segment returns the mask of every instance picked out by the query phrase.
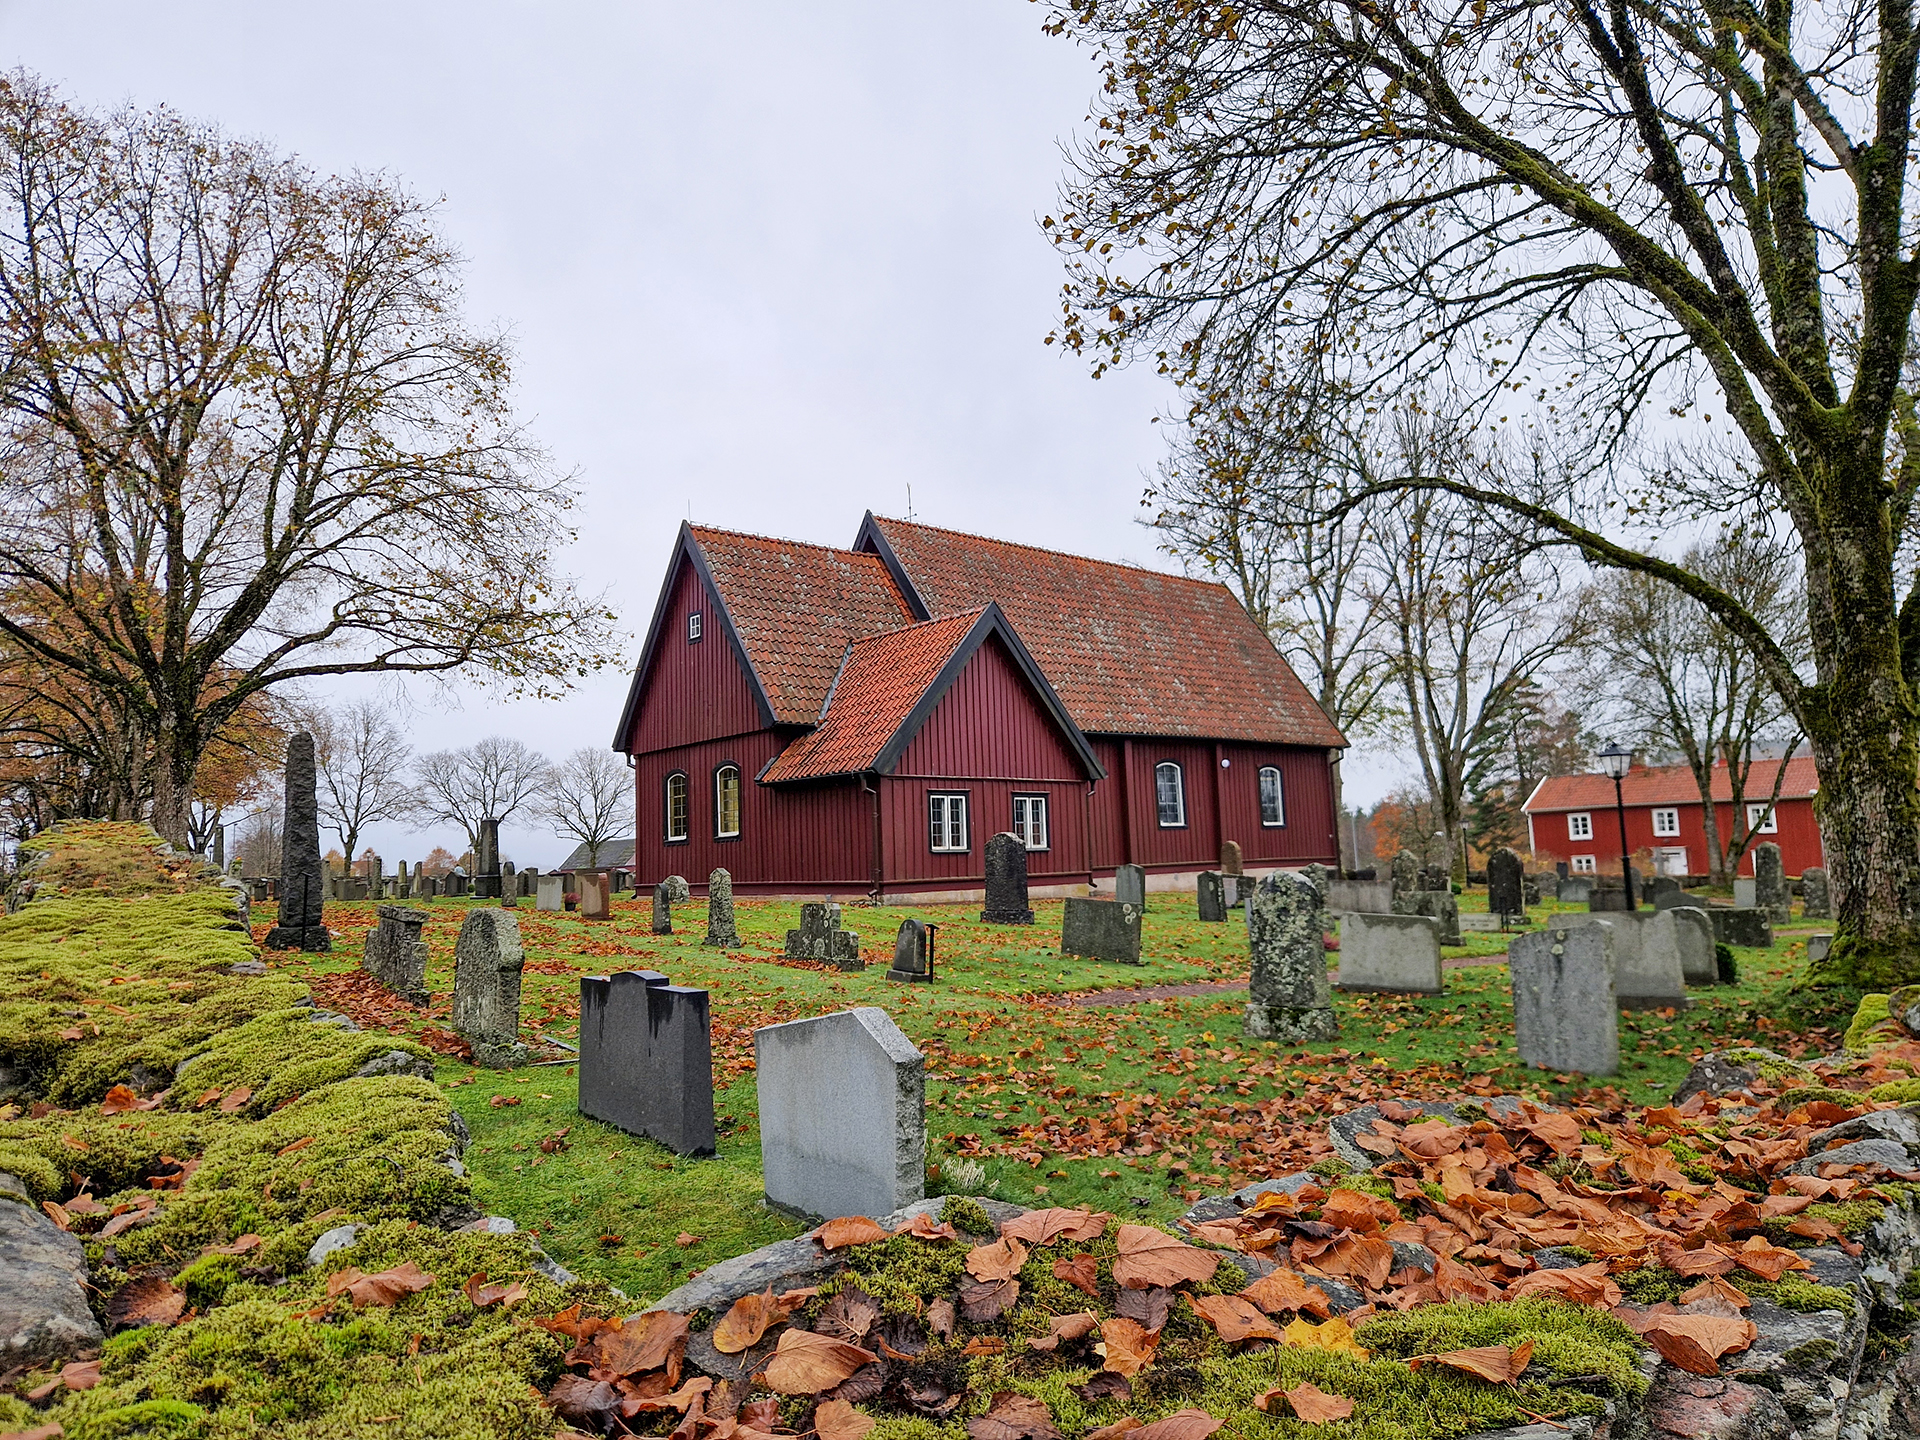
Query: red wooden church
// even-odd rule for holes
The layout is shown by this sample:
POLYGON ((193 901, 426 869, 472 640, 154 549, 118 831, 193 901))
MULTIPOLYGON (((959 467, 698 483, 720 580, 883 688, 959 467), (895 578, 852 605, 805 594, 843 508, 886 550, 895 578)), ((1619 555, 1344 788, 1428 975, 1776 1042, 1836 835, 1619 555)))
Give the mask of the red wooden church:
POLYGON ((696 884, 724 865, 740 893, 955 898, 981 892, 986 839, 1007 830, 1025 841, 1035 894, 1073 893, 1137 862, 1156 888, 1173 888, 1217 864, 1223 840, 1237 840, 1251 869, 1338 861, 1330 766, 1345 740, 1231 593, 1220 585, 867 515, 850 550, 683 525, 614 740, 636 771, 636 874, 645 881, 677 872, 696 884))

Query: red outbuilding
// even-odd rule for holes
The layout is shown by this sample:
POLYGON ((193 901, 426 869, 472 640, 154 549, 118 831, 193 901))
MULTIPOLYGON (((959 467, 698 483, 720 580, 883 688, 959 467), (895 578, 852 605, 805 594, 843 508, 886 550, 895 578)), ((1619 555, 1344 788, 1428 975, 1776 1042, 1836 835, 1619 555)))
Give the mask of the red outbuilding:
POLYGON ((701 886, 712 867, 727 868, 739 893, 957 898, 981 892, 986 839, 1007 830, 1025 840, 1035 894, 1073 893, 1137 862, 1155 888, 1171 888, 1218 864, 1223 840, 1237 840, 1250 869, 1338 862, 1330 766, 1345 740, 1231 593, 1220 585, 868 515, 849 550, 683 525, 614 741, 635 768, 638 826, 633 866, 642 880, 676 873, 701 886))
MULTIPOLYGON (((1613 780, 1602 773, 1550 777, 1541 781, 1524 805, 1533 855, 1541 862, 1566 861, 1575 874, 1619 867, 1619 824, 1613 780)), ((1629 850, 1650 852, 1654 874, 1703 876, 1710 872, 1701 796, 1693 772, 1685 765, 1660 767, 1634 766, 1620 783, 1629 850)), ((1785 760, 1758 760, 1749 768, 1743 801, 1755 840, 1779 844, 1786 873, 1796 876, 1809 866, 1825 866, 1824 843, 1813 808, 1819 780, 1812 756, 1798 756, 1785 760), (1775 778, 1783 762, 1786 768, 1777 804, 1770 805, 1775 778)), ((1731 832, 1734 818, 1731 782, 1723 762, 1715 767, 1712 791, 1722 845, 1731 832)), ((1753 874, 1751 846, 1737 867, 1740 875, 1753 874)))

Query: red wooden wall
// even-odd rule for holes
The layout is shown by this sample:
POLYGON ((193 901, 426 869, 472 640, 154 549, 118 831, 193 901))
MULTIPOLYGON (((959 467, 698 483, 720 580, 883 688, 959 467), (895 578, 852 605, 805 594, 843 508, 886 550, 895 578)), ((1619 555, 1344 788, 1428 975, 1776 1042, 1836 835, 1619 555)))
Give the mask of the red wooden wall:
MULTIPOLYGON (((1631 805, 1624 806, 1629 850, 1685 846, 1690 874, 1703 875, 1710 873, 1702 805, 1698 801, 1661 806, 1631 805), (1656 836, 1653 831, 1653 808, 1677 808, 1680 832, 1678 836, 1656 836)), ((1590 810, 1594 838, 1577 842, 1569 837, 1566 812, 1551 812, 1530 816, 1531 838, 1535 859, 1544 865, 1582 855, 1595 856, 1597 869, 1618 871, 1620 843, 1617 810, 1611 806, 1590 810)), ((1757 835, 1752 843, 1771 842, 1780 846, 1785 873, 1798 876, 1806 867, 1825 865, 1823 844, 1812 800, 1805 797, 1783 798, 1777 807, 1778 833, 1757 835)), ((1717 820, 1723 845, 1733 825, 1734 811, 1731 803, 1716 803, 1717 820)), ((1752 844, 1739 862, 1738 874, 1753 875, 1752 844)))
POLYGON ((894 775, 988 776, 1020 779, 1078 781, 1086 779, 1080 764, 997 636, 980 647, 900 758, 894 775))
POLYGON ((629 743, 630 753, 639 754, 757 730, 762 721, 749 674, 720 620, 718 603, 705 589, 693 565, 682 563, 671 593, 652 664, 642 690, 629 743), (688 643, 687 616, 698 609, 703 615, 704 635, 699 643, 688 643))

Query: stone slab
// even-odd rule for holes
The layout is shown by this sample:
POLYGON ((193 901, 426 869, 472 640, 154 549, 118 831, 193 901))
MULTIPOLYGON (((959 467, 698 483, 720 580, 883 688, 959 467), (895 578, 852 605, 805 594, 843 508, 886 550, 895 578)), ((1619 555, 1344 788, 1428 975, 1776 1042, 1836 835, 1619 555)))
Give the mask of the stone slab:
POLYGON ((1614 990, 1614 923, 1611 919, 1563 925, 1557 916, 1549 928, 1517 937, 1508 948, 1517 1045, 1524 1063, 1556 1071, 1607 1077, 1619 1071, 1617 1000, 1614 990))
POLYGON ((1458 946, 1462 943, 1458 899, 1450 890, 1421 890, 1405 898, 1404 913, 1426 916, 1439 922, 1441 944, 1458 946))
POLYGON ((1559 903, 1568 904, 1585 904, 1589 903, 1594 887, 1593 879, 1586 877, 1566 877, 1558 880, 1556 887, 1556 898, 1559 903))
POLYGON ((1326 908, 1333 913, 1393 913, 1393 890, 1390 881, 1331 880, 1327 886, 1326 908))
POLYGON ((1071 897, 1064 901, 1061 947, 1062 954, 1130 964, 1141 964, 1141 913, 1137 907, 1120 902, 1071 897))
POLYGON ((1114 879, 1113 898, 1118 903, 1132 904, 1143 912, 1146 908, 1146 874, 1144 868, 1136 864, 1124 864, 1117 867, 1114 879))
POLYGON ((1614 988, 1619 1007, 1624 1009, 1683 1008, 1687 1007, 1686 984, 1673 912, 1620 912, 1554 917, 1553 925, 1607 925, 1611 929, 1614 988))
POLYGON ((389 990, 415 1005, 426 1006, 430 999, 425 976, 430 952, 420 933, 429 916, 427 911, 402 906, 382 904, 377 911, 377 923, 367 934, 363 950, 362 969, 374 976, 389 990))
POLYGON ((1773 942, 1772 927, 1769 918, 1763 910, 1753 907, 1720 908, 1716 907, 1709 912, 1714 928, 1716 939, 1720 944, 1770 948, 1773 942))
POLYGON ((1250 962, 1249 999, 1242 1028, 1249 1037, 1287 1044, 1309 1043, 1338 1038, 1338 1023, 1333 1013, 1324 945, 1325 916, 1317 891, 1305 877, 1282 870, 1267 876, 1250 890, 1246 907, 1250 962))
POLYGON ((542 874, 537 877, 535 897, 537 911, 565 912, 566 877, 559 874, 542 874))
POLYGON ((1810 963, 1817 963, 1826 959, 1831 950, 1836 935, 1829 932, 1820 932, 1809 936, 1807 942, 1807 955, 1810 963))
POLYGON ((463 922, 455 953, 455 986, 452 1013, 452 1026, 472 1043, 475 1064, 490 1068, 509 1068, 526 1062, 528 1051, 518 1039, 522 974, 525 958, 514 913, 503 908, 489 907, 470 911, 463 922))
POLYGON ((1757 903, 1757 882, 1751 877, 1738 877, 1733 882, 1733 903, 1736 908, 1754 908, 1757 903))
POLYGON ((1683 978, 1687 985, 1711 985, 1719 982, 1717 947, 1711 917, 1704 908, 1690 905, 1676 905, 1661 912, 1672 917, 1683 978))
POLYGON ((1229 907, 1225 889, 1226 879, 1219 872, 1203 871, 1197 876, 1196 893, 1197 914, 1199 921, 1213 923, 1223 922, 1227 919, 1229 907))
POLYGON ((1010 832, 1001 832, 988 839, 985 848, 985 897, 981 919, 983 923, 1029 925, 1035 922, 1028 895, 1028 855, 1024 841, 1010 832))
POLYGON ((85 1351, 97 1350, 105 1338, 89 1307, 86 1292, 88 1271, 81 1239, 60 1229, 29 1200, 24 1186, 11 1174, 0 1174, 0 1368, 59 1364, 85 1351))
POLYGON ((708 991, 669 984, 667 976, 651 971, 624 971, 605 976, 584 976, 580 981, 579 1108, 582 1114, 658 1141, 682 1156, 714 1154, 715 1137, 708 991))
POLYGON ((830 962, 842 971, 858 971, 864 969, 857 934, 841 928, 841 906, 834 902, 808 902, 801 905, 800 926, 787 931, 785 952, 788 957, 830 962))
POLYGON ((1495 916, 1522 917, 1526 910, 1524 887, 1524 866, 1518 854, 1508 847, 1500 847, 1487 860, 1488 909, 1495 916))
POLYGON ((1439 921, 1426 916, 1354 913, 1340 916, 1339 989, 1350 992, 1436 994, 1443 993, 1439 921))

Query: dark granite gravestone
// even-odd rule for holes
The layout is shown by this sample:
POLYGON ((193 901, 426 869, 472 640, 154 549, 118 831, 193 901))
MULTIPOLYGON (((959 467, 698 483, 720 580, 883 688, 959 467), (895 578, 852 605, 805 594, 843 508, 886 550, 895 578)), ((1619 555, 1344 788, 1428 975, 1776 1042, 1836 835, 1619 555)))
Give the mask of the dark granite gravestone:
POLYGON ((1069 897, 1064 904, 1061 950, 1063 954, 1131 964, 1141 964, 1141 913, 1137 907, 1120 902, 1069 897))
POLYGON ((1325 916, 1318 893, 1304 877, 1283 871, 1268 876, 1252 888, 1246 905, 1250 955, 1250 983, 1244 1025, 1246 1035, 1290 1045, 1338 1038, 1338 1024, 1333 1012, 1324 945, 1325 916))
POLYGON ((456 946, 452 1024, 471 1044, 475 1065, 490 1068, 509 1068, 526 1063, 528 1050, 518 1038, 522 976, 525 958, 515 914, 499 907, 473 909, 466 915, 456 946))
POLYGON ((1224 922, 1228 916, 1228 907, 1225 894, 1223 877, 1218 872, 1204 871, 1198 875, 1197 893, 1198 919, 1204 922, 1224 922))
POLYGON ((703 944, 709 946, 728 948, 740 946, 741 942, 738 934, 732 884, 730 872, 723 868, 715 868, 710 872, 709 881, 708 929, 703 944))
POLYGON ((1488 903, 1489 912, 1506 920, 1524 919, 1526 911, 1523 864, 1519 856, 1511 848, 1501 847, 1490 856, 1487 863, 1488 903))
POLYGON ((268 949, 322 952, 330 950, 330 936, 324 924, 325 874, 320 852, 314 742, 310 733, 301 730, 290 737, 287 752, 278 920, 264 943, 268 949))
POLYGON ((1806 867, 1801 875, 1802 895, 1802 914, 1805 919, 1832 919, 1830 884, 1827 870, 1823 867, 1806 867))
POLYGON ((1143 911, 1146 907, 1146 888, 1144 868, 1136 864, 1124 864, 1116 867, 1113 897, 1116 902, 1132 904, 1143 911))
POLYGON ((1014 834, 1003 832, 990 838, 985 845, 985 899, 981 919, 983 923, 1028 925, 1034 923, 1034 914, 1028 900, 1028 856, 1024 842, 1014 834))
POLYGON ((709 996, 706 990, 670 985, 666 976, 652 971, 624 971, 605 976, 583 976, 580 984, 579 1110, 584 1115, 655 1140, 683 1156, 708 1156, 715 1153, 709 996))
POLYGON ((897 936, 893 962, 885 977, 890 980, 912 983, 925 983, 934 980, 934 943, 937 927, 910 917, 903 921, 897 936))
POLYGON ((859 954, 859 935, 842 928, 842 909, 837 902, 810 902, 801 905, 800 927, 786 931, 786 952, 787 957, 832 962, 841 971, 860 971, 866 967, 859 954))
POLYGON ((474 858, 473 894, 478 898, 501 899, 502 891, 499 852, 499 819, 488 817, 480 819, 474 858))
POLYGON ((1562 860, 1555 863, 1554 872, 1557 879, 1564 881, 1570 877, 1570 867, 1569 862, 1562 860))
POLYGON ((440 893, 450 898, 463 898, 471 893, 471 877, 462 869, 456 868, 443 877, 440 886, 440 893))
POLYGON ((1595 887, 1589 892, 1588 903, 1589 912, 1624 912, 1629 910, 1626 893, 1623 888, 1603 888, 1595 887))
POLYGON ((1768 948, 1773 942, 1770 919, 1765 910, 1760 908, 1722 908, 1717 906, 1708 911, 1713 923, 1716 941, 1720 944, 1768 948))
POLYGON ((1418 891, 1408 898, 1412 902, 1404 913, 1425 916, 1438 921, 1440 932, 1440 944, 1458 946, 1463 944, 1461 932, 1458 899, 1450 889, 1418 891))
POLYGON ((422 926, 431 917, 423 910, 382 904, 377 911, 378 924, 368 932, 364 946, 362 968, 374 976, 389 990, 415 1005, 426 1006, 430 999, 424 978, 430 950, 421 937, 422 926))
POLYGON ((1772 925, 1786 924, 1790 917, 1791 896, 1787 886, 1780 846, 1771 842, 1763 842, 1754 848, 1753 856, 1756 906, 1766 912, 1772 925))
POLYGON ((225 826, 216 824, 213 829, 211 859, 215 868, 224 872, 227 867, 225 848, 225 826))
POLYGON ((1648 878, 1640 889, 1638 899, 1650 904, 1657 912, 1687 904, 1688 900, 1678 880, 1672 876, 1656 875, 1648 878))

